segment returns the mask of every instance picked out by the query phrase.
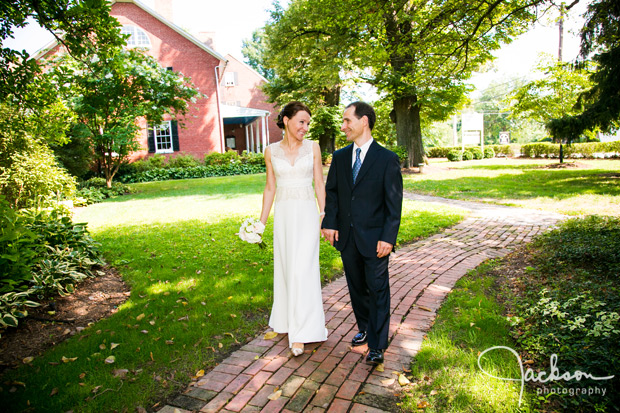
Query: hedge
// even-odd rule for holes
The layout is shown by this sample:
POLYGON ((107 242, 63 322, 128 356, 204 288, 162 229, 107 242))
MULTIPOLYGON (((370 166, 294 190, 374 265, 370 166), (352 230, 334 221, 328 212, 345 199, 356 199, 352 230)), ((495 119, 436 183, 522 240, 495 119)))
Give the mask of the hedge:
MULTIPOLYGON (((460 146, 452 146, 450 147, 434 147, 426 149, 426 153, 429 158, 447 158, 450 151, 456 150, 461 151, 464 149, 460 146)), ((514 147, 510 145, 484 145, 485 150, 489 148, 493 149, 493 153, 497 156, 514 156, 515 152, 514 147)), ((465 150, 470 150, 475 147, 467 146, 466 145, 465 150)))
POLYGON ((265 165, 256 165, 248 164, 232 163, 225 165, 216 165, 200 166, 185 168, 159 168, 127 175, 121 177, 120 180, 124 183, 134 183, 180 179, 187 179, 237 175, 261 173, 266 171, 265 165))
MULTIPOLYGON (((563 145, 563 153, 566 158, 594 158, 596 154, 600 154, 599 157, 620 157, 620 141, 612 142, 598 142, 576 143, 569 145, 563 145)), ((547 142, 534 143, 526 144, 521 147, 521 156, 531 158, 559 158, 559 151, 560 145, 547 142)))

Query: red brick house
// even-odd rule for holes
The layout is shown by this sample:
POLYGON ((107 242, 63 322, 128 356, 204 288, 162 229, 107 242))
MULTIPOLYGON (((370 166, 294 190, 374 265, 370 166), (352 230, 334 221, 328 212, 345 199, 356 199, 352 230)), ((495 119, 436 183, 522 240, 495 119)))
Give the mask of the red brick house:
MULTIPOLYGON (((128 47, 142 47, 164 67, 191 78, 194 85, 205 97, 192 104, 186 116, 180 119, 180 126, 167 115, 162 125, 149 125, 142 121, 143 131, 139 141, 145 149, 132 154, 132 161, 156 153, 172 156, 179 154, 190 154, 201 160, 209 152, 224 152, 227 148, 239 151, 262 152, 265 146, 281 139, 281 132, 275 124, 276 110, 273 105, 266 102, 266 97, 258 87, 267 81, 253 69, 229 55, 224 56, 214 50, 209 39, 204 42, 173 23, 170 18, 171 0, 160 0, 155 3, 156 11, 136 0, 117 0, 112 3, 111 14, 122 24, 122 34, 129 34, 128 47)), ((42 57, 57 47, 53 45, 37 56, 42 57)))

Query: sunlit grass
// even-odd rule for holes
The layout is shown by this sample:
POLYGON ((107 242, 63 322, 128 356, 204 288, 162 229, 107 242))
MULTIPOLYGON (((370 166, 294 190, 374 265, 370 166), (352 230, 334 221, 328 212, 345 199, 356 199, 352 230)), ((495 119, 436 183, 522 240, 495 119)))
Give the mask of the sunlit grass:
POLYGON ((442 170, 426 174, 413 174, 405 176, 405 188, 413 192, 450 198, 477 201, 551 211, 571 215, 593 214, 620 215, 620 160, 578 160, 579 164, 584 164, 588 168, 547 169, 542 166, 558 164, 556 160, 493 159, 459 162, 441 163, 442 170))

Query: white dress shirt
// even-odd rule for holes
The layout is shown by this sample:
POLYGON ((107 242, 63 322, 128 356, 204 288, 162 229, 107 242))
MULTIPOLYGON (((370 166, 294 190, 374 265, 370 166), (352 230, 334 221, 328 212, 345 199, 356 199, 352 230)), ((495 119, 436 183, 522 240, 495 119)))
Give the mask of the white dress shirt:
POLYGON ((361 148, 360 158, 362 165, 368 150, 374 139, 370 138, 372 139, 369 140, 364 144, 360 147, 359 147, 354 142, 352 157, 352 168, 354 164, 355 163, 356 157, 357 148, 361 148))

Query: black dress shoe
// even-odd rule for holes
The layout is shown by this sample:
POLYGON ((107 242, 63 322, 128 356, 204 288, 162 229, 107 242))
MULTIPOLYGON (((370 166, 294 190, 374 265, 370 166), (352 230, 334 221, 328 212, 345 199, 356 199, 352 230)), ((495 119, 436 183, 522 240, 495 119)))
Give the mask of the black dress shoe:
POLYGON ((380 364, 384 362, 384 359, 383 350, 380 350, 370 349, 366 358, 366 359, 367 364, 380 364))
POLYGON ((355 335, 352 340, 352 345, 355 346, 359 346, 365 344, 367 341, 367 332, 365 331, 361 331, 355 335))

